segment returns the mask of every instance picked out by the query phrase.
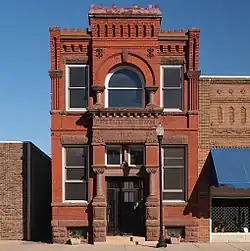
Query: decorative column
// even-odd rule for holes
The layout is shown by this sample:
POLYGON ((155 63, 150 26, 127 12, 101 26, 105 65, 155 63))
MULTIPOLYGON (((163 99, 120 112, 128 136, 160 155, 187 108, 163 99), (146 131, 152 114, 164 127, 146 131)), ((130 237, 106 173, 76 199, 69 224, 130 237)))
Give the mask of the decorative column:
POLYGON ((49 75, 51 79, 51 109, 52 111, 59 110, 59 99, 60 95, 59 90, 59 84, 60 80, 62 77, 62 71, 60 70, 50 70, 49 73, 49 75))
POLYGON ((159 202, 157 198, 155 190, 156 184, 156 180, 155 175, 158 169, 158 167, 151 167, 146 169, 149 174, 149 195, 147 199, 146 206, 146 240, 149 241, 153 241, 158 240, 159 236, 159 219, 158 214, 159 206, 159 202))
POLYGON ((96 85, 98 84, 92 86, 92 90, 94 91, 96 95, 95 96, 95 102, 94 107, 99 108, 97 107, 102 107, 103 105, 102 98, 101 98, 105 88, 103 85, 96 85))
POLYGON ((107 225, 106 216, 106 206, 107 206, 105 197, 103 193, 103 188, 104 188, 103 184, 105 168, 95 168, 94 166, 93 170, 96 174, 96 196, 94 197, 92 205, 93 205, 93 241, 96 242, 105 242, 106 240, 106 229, 107 225))
POLYGON ((188 110, 191 112, 197 112, 198 110, 198 82, 200 74, 200 71, 188 71, 187 75, 189 80, 189 103, 188 110))
POLYGON ((158 89, 158 87, 156 86, 147 86, 145 87, 148 94, 148 98, 149 102, 148 101, 147 107, 155 107, 156 105, 154 99, 155 93, 158 89))

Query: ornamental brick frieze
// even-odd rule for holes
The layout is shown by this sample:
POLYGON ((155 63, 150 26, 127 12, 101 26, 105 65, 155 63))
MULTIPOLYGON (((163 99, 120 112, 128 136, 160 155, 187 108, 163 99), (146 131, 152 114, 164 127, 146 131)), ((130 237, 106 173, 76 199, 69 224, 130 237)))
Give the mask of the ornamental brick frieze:
POLYGON ((137 117, 94 117, 93 120, 93 127, 104 128, 130 128, 137 128, 144 129, 142 128, 150 129, 156 127, 158 123, 157 124, 157 119, 156 119, 153 117, 143 117, 145 118, 137 117))
MULTIPOLYGON (((93 136, 92 140, 93 144, 97 144, 118 143, 157 143, 157 138, 155 134, 155 130, 149 130, 151 131, 145 130, 100 130, 94 129, 93 132, 93 136)), ((119 127, 120 126, 116 127, 119 128, 119 127)))
POLYGON ((75 145, 80 144, 87 144, 88 142, 88 138, 85 136, 79 136, 67 135, 63 135, 65 136, 61 136, 61 143, 62 145, 66 145, 69 144, 67 145, 77 144, 75 145))
POLYGON ((222 136, 230 136, 230 137, 234 135, 250 135, 250 129, 246 128, 212 128, 212 133, 215 137, 215 135, 222 136))
POLYGON ((88 56, 75 56, 77 55, 69 57, 64 57, 63 60, 64 63, 67 64, 88 64, 88 60, 89 60, 88 56))
POLYGON ((103 174, 105 171, 105 167, 99 167, 93 166, 93 171, 97 174, 103 174))
POLYGON ((188 144, 188 137, 186 136, 165 136, 163 140, 163 143, 166 144, 188 144))
POLYGON ((163 65, 182 65, 186 63, 186 61, 184 57, 177 58, 179 57, 173 58, 165 57, 161 57, 160 60, 160 64, 163 65))
POLYGON ((97 117, 107 117, 112 118, 112 117, 116 118, 120 117, 125 118, 156 118, 160 116, 163 112, 163 108, 155 107, 150 107, 134 109, 113 108, 94 108, 92 107, 87 109, 89 113, 92 117, 94 119, 97 117))
POLYGON ((211 98, 211 102, 224 103, 238 103, 242 102, 246 103, 250 103, 250 99, 249 98, 245 96, 246 97, 238 96, 233 96, 225 97, 221 96, 223 97, 213 97, 211 98))

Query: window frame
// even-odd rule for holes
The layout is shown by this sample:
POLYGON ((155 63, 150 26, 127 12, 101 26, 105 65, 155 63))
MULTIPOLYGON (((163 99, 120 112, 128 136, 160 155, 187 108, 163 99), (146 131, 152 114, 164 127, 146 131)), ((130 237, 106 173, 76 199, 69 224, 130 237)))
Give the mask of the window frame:
POLYGON ((188 197, 188 146, 186 145, 163 145, 161 149, 162 157, 161 159, 162 163, 161 162, 162 166, 162 193, 167 192, 182 192, 182 189, 164 189, 164 153, 164 149, 169 148, 183 148, 184 150, 184 200, 164 200, 163 198, 163 202, 167 202, 182 203, 187 201, 188 197))
MULTIPOLYGON (((117 107, 109 107, 109 90, 142 90, 142 107, 140 108, 144 108, 145 106, 145 81, 143 76, 139 71, 134 68, 130 66, 119 66, 121 67, 117 67, 107 74, 105 81, 105 89, 104 93, 105 97, 105 101, 104 104, 105 108, 116 108, 120 109, 117 107), (142 88, 130 87, 125 88, 121 87, 109 87, 109 84, 110 80, 114 73, 122 69, 126 69, 130 70, 134 72, 138 75, 140 79, 142 84, 142 88)), ((130 109, 130 107, 123 107, 123 108, 128 109, 130 109)), ((122 109, 122 107, 120 108, 122 109)), ((133 109, 132 107, 131 109, 133 109)))
MULTIPOLYGON (((65 203, 81 203, 85 204, 89 202, 89 181, 90 163, 90 159, 89 146, 87 145, 63 145, 62 148, 62 202, 65 203), (65 184, 67 183, 66 176, 66 169, 67 171, 66 162, 66 148, 86 148, 87 152, 87 156, 86 167, 85 166, 87 176, 87 180, 85 181, 87 184, 87 200, 66 200, 65 197, 66 188, 65 184)), ((68 180, 69 183, 80 183, 80 180, 68 180)), ((81 166, 70 166, 67 168, 81 168, 81 166)))
POLYGON ((125 159, 124 152, 126 146, 127 152, 127 154, 128 166, 134 168, 132 167, 137 168, 141 167, 145 165, 146 154, 145 153, 145 146, 143 144, 139 145, 140 144, 124 146, 120 145, 112 145, 108 144, 110 145, 106 145, 105 150, 105 166, 110 167, 121 167, 119 166, 123 163, 123 159, 125 159), (131 164, 131 157, 130 152, 132 147, 139 147, 143 148, 143 164, 141 165, 137 165, 131 164), (107 154, 107 149, 109 148, 120 148, 120 164, 108 164, 107 159, 108 159, 107 154))
POLYGON ((128 156, 128 163, 129 167, 134 167, 138 168, 144 166, 145 166, 145 155, 146 157, 145 151, 145 147, 144 145, 140 145, 136 144, 138 145, 129 145, 128 148, 128 152, 127 150, 128 156), (137 148, 135 147, 139 147, 143 148, 143 164, 141 165, 137 165, 131 164, 131 148, 137 148))
POLYGON ((122 150, 122 146, 120 145, 106 145, 105 150, 105 166, 112 167, 118 167, 119 165, 119 168, 122 163, 123 154, 122 150), (107 149, 110 148, 119 148, 120 150, 120 164, 108 164, 108 160, 107 149))
POLYGON ((65 93, 66 95, 65 99, 66 103, 66 111, 86 111, 88 106, 89 106, 90 87, 90 70, 89 65, 85 64, 66 64, 65 67, 65 85, 66 89, 65 93), (75 67, 82 67, 87 68, 88 75, 87 82, 87 87, 85 86, 86 87, 70 87, 70 68, 74 68, 75 67), (85 89, 87 88, 87 103, 87 107, 81 108, 71 108, 70 105, 70 89, 85 89))
POLYGON ((161 65, 160 68, 160 104, 163 109, 164 112, 183 112, 184 108, 184 69, 183 65, 161 65), (179 89, 181 89, 181 109, 177 108, 165 108, 164 105, 164 90, 170 89, 174 90, 179 88, 175 87, 164 87, 164 69, 166 68, 178 68, 182 69, 181 78, 181 83, 179 89))

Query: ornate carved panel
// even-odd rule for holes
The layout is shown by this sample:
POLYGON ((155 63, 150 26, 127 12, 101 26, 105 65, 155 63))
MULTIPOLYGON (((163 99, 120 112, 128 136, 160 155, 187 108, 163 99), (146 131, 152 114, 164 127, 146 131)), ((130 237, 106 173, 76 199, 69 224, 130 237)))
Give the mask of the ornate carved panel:
POLYGON ((61 136, 61 142, 63 145, 80 144, 87 144, 88 142, 88 138, 85 136, 79 136, 67 135, 63 135, 65 136, 61 136))
POLYGON ((153 117, 142 117, 144 118, 138 117, 94 117, 93 120, 93 127, 104 128, 115 128, 119 127, 120 129, 125 128, 139 128, 143 129, 143 128, 147 129, 151 129, 157 126, 157 119, 156 119, 153 117))
POLYGON ((165 144, 188 144, 188 137, 186 136, 166 136, 168 137, 164 137, 163 142, 165 144))

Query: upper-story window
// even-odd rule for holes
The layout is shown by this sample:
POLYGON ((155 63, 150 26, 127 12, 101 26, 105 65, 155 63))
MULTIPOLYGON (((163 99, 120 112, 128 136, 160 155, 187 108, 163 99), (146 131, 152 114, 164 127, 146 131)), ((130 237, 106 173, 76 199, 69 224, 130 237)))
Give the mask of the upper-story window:
POLYGON ((106 79, 106 90, 105 103, 105 107, 120 108, 144 108, 144 80, 142 75, 138 71, 131 67, 122 67, 114 70, 113 72, 109 73, 106 79))
POLYGON ((66 68, 66 90, 67 88, 66 95, 66 106, 67 110, 80 110, 85 109, 88 107, 89 87, 89 69, 88 65, 67 65, 66 68))
POLYGON ((161 81, 162 93, 161 98, 162 102, 162 106, 165 110, 176 111, 182 111, 183 109, 183 66, 175 65, 171 66, 162 66, 161 69, 161 81))

